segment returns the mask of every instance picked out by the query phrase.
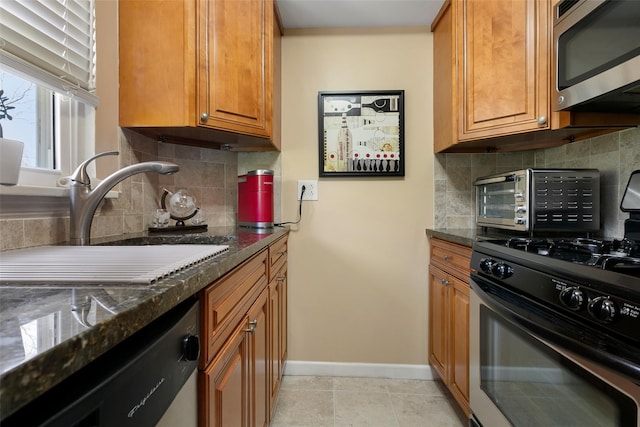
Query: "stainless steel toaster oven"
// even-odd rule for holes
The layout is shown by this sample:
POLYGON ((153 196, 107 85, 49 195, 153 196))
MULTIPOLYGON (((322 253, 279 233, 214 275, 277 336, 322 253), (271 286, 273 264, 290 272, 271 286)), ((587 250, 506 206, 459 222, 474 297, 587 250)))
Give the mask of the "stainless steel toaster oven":
POLYGON ((595 169, 524 169, 475 179, 476 195, 476 222, 478 226, 500 228, 521 231, 545 230, 550 231, 596 231, 600 229, 600 172, 595 169))

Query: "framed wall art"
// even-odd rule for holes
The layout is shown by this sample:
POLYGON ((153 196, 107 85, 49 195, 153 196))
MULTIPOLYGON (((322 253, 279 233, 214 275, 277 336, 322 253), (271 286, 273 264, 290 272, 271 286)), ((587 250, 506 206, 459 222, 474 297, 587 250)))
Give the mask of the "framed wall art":
POLYGON ((319 92, 318 97, 319 123, 319 177, 394 176, 404 176, 404 90, 383 90, 375 91, 319 92))

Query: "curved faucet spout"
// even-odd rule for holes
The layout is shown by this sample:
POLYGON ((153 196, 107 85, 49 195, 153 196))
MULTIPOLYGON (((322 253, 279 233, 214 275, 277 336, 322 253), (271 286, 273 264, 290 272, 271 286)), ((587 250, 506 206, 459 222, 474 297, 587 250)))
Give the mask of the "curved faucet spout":
POLYGON ((83 162, 70 177, 70 240, 73 245, 89 245, 91 224, 96 210, 100 202, 113 187, 123 180, 133 175, 148 172, 153 172, 161 174, 171 174, 179 171, 179 166, 173 163, 157 161, 139 163, 127 166, 108 176, 93 189, 86 171, 87 165, 96 158, 106 155, 117 155, 119 152, 105 152, 97 155, 83 162))

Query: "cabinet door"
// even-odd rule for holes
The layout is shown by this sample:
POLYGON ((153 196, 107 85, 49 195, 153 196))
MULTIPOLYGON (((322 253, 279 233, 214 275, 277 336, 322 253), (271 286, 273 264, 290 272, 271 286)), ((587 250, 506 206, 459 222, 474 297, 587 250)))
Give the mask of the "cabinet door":
POLYGON ((226 427, 230 426, 249 427, 249 350, 248 335, 246 331, 248 319, 245 320, 234 331, 231 337, 206 370, 200 373, 200 398, 202 402, 201 409, 201 418, 205 427, 226 427))
POLYGON ((269 390, 269 379, 268 375, 269 363, 269 336, 268 313, 269 304, 268 295, 268 289, 265 289, 249 311, 249 325, 250 357, 249 361, 250 367, 250 386, 249 390, 250 398, 250 425, 257 427, 264 427, 268 426, 269 420, 269 399, 270 395, 269 390))
POLYGON ((198 92, 200 120, 201 125, 262 137, 271 137, 272 128, 273 76, 273 0, 199 0, 199 13, 200 29, 198 43, 198 92))
POLYGON ((469 285, 453 277, 449 277, 450 283, 449 290, 450 294, 451 314, 451 332, 450 337, 451 341, 450 346, 451 351, 450 364, 450 382, 449 387, 454 397, 458 402, 466 413, 470 415, 469 396, 469 285))
POLYGON ((448 282, 447 275, 435 266, 429 265, 429 272, 430 275, 429 286, 429 360, 445 384, 449 384, 448 361, 449 354, 448 350, 449 322, 448 293, 447 288, 448 282))
POLYGON ((279 354, 280 348, 280 296, 281 287, 279 282, 274 279, 270 284, 269 289, 270 313, 270 330, 271 334, 270 341, 270 370, 269 374, 270 392, 271 408, 272 414, 277 398, 278 392, 280 385, 280 370, 281 370, 279 354))
POLYGON ((529 0, 455 0, 457 8, 456 17, 456 49, 458 57, 458 87, 459 141, 469 140, 545 129, 549 129, 550 70, 549 65, 550 54, 548 9, 549 1, 529 0))
POLYGON ((278 276, 277 280, 280 282, 280 290, 279 294, 280 300, 280 341, 279 339, 280 346, 279 361, 280 371, 279 378, 282 379, 283 374, 288 352, 288 343, 287 339, 288 335, 288 316, 288 275, 287 264, 285 264, 282 269, 282 274, 278 276))
POLYGON ((273 411, 276 401, 282 378, 287 352, 287 266, 286 262, 274 275, 269 287, 270 291, 270 329, 271 333, 270 346, 270 382, 271 410, 273 411))

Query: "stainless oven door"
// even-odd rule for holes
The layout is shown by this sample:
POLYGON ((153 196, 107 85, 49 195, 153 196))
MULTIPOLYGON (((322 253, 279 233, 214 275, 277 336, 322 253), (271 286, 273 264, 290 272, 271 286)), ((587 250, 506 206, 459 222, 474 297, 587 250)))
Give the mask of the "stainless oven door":
POLYGON ((578 355, 549 340, 554 334, 542 337, 537 329, 550 319, 535 308, 527 313, 521 309, 526 306, 526 301, 518 301, 519 296, 503 289, 499 290, 482 277, 472 273, 470 304, 470 404, 476 420, 485 427, 522 426, 609 426, 640 426, 639 417, 640 385, 630 375, 617 373, 582 352, 578 355))

